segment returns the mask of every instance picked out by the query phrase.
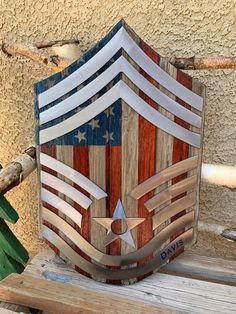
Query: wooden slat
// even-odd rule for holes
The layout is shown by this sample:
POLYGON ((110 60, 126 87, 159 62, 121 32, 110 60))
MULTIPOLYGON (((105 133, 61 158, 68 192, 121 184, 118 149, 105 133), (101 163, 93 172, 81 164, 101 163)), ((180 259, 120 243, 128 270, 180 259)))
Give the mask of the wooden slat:
POLYGON ((19 312, 11 311, 13 310, 3 309, 0 307, 0 313, 3 314, 12 314, 17 313, 19 312))
MULTIPOLYGON (((203 256, 186 252, 185 252, 170 263, 161 268, 160 272, 170 273, 175 272, 176 275, 187 277, 198 278, 207 281, 211 281, 236 286, 236 261, 232 260, 228 260, 203 256)), ((35 256, 31 262, 26 267, 24 273, 33 276, 39 277, 46 276, 47 279, 47 274, 51 274, 51 280, 54 273, 55 280, 61 276, 66 283, 68 278, 68 275, 72 276, 74 281, 84 278, 73 270, 70 266, 63 263, 60 258, 55 255, 55 253, 50 250, 45 250, 35 256)))
MULTIPOLYGON (((106 154, 106 150, 104 146, 89 146, 89 155, 90 163, 89 167, 90 175, 90 179, 98 185, 104 190, 106 190, 106 181, 105 183, 106 175, 106 160, 105 158, 106 154), (97 164, 99 160, 99 167, 97 164)), ((107 230, 102 226, 92 219, 91 220, 91 242, 96 248, 105 253, 106 252, 106 248, 104 244, 104 240, 106 235, 107 230)), ((106 199, 98 200, 94 199, 90 207, 90 212, 93 217, 106 217, 106 199)))
MULTIPOLYGON (((201 145, 200 149, 198 149, 192 146, 189 146, 189 156, 194 156, 198 155, 198 167, 197 169, 190 172, 189 175, 192 175, 196 173, 198 176, 198 191, 197 196, 196 203, 194 207, 195 213, 195 219, 198 220, 199 212, 200 191, 201 170, 202 160, 202 155, 203 145, 201 145)), ((192 80, 192 90, 203 98, 203 104, 205 108, 205 103, 206 91, 205 86, 198 81, 198 79, 194 78, 192 80)), ((204 130, 204 124, 205 110, 203 110, 201 115, 202 117, 202 123, 203 127, 201 129, 197 130, 197 128, 190 125, 190 130, 194 132, 198 131, 202 138, 203 140, 204 130)), ((194 244, 197 240, 197 231, 195 228, 194 233, 193 242, 194 244)), ((192 108, 191 109, 194 113, 198 113, 196 109, 192 108)))
POLYGON ((94 313, 111 313, 111 308, 114 313, 170 313, 170 311, 161 309, 160 306, 148 304, 135 300, 133 300, 112 294, 93 291, 85 288, 76 288, 67 284, 57 283, 43 279, 34 278, 26 275, 22 275, 12 274, 0 283, 0 299, 10 302, 13 302, 46 311, 63 314, 94 313))
POLYGON ((236 260, 229 260, 198 255, 185 252, 185 253, 178 257, 173 262, 168 264, 163 267, 160 271, 165 273, 204 280, 229 285, 236 286, 236 260))
MULTIPOLYGON (((137 185, 138 181, 138 174, 137 170, 138 166, 138 121, 139 117, 137 113, 130 108, 127 104, 123 103, 122 106, 122 203, 127 217, 137 217, 138 215, 136 208, 137 208, 137 203, 134 199, 129 196, 130 191, 137 185)), ((123 241, 121 247, 122 247, 121 254, 127 254, 134 249, 123 241)), ((132 233, 134 240, 136 246, 137 244, 137 229, 133 229, 132 233)))
MULTIPOLYGON (((236 288, 230 286, 186 278, 157 273, 133 285, 127 286, 113 286, 96 282, 81 275, 75 272, 69 265, 65 265, 52 251, 47 250, 37 255, 26 268, 25 274, 36 277, 45 278, 60 282, 69 283, 77 287, 91 289, 100 292, 107 292, 114 296, 130 298, 148 303, 170 307, 182 312, 195 313, 235 313, 236 303, 235 298, 236 288)), ((177 261, 181 261, 183 255, 187 257, 183 259, 183 265, 195 260, 193 267, 200 269, 202 267, 205 276, 205 280, 214 278, 221 283, 223 279, 233 277, 236 283, 236 276, 235 272, 236 266, 236 261, 229 262, 217 259, 206 258, 184 253, 173 261, 170 265, 174 265, 177 261)), ((187 276, 192 273, 195 274, 193 268, 185 268, 187 276)))
MULTIPOLYGON (((0 302, 0 312, 1 314, 14 313, 29 314, 31 313, 29 308, 21 305, 13 304, 4 302, 0 302)), ((44 314, 46 314, 45 312, 44 314)))
MULTIPOLYGON (((156 172, 156 152, 157 130, 158 129, 145 119, 139 115, 139 158, 138 171, 139 173, 138 177, 139 183, 144 181, 153 176, 156 172)), ((148 213, 144 204, 150 198, 154 196, 154 192, 153 191, 139 199, 138 206, 138 217, 146 217, 145 222, 139 226, 138 239, 138 246, 139 248, 143 246, 150 241, 153 237, 153 230, 149 227, 152 223, 152 217, 153 213, 148 213)), ((140 47, 155 63, 159 64, 159 55, 154 51, 146 44, 141 40, 140 47)), ((150 106, 156 109, 158 108, 158 105, 143 92, 140 89, 139 94, 150 106)), ((141 74, 151 82, 155 86, 160 85, 154 80, 150 77, 141 69, 141 74)), ((140 261, 139 264, 144 264, 153 256, 150 256, 140 261)))
MULTIPOLYGON (((94 182, 104 190, 106 190, 106 148, 103 146, 89 146, 89 167, 90 179, 94 182), (99 168, 98 165, 98 160, 99 162, 99 168)), ((107 230, 103 226, 99 224, 92 218, 91 221, 91 244, 95 247, 102 252, 106 253, 106 247, 104 244, 104 240, 106 236, 107 230)), ((106 217, 106 198, 99 200, 93 199, 93 202, 90 207, 90 211, 91 217, 106 217)), ((92 279, 97 279, 94 275, 92 279)))
MULTIPOLYGON (((57 146, 56 155, 57 159, 62 162, 66 164, 68 166, 73 167, 73 146, 69 145, 67 145, 67 149, 65 151, 64 146, 57 146)), ((74 202, 68 197, 62 193, 58 192, 58 196, 63 199, 72 206, 74 206, 74 202)), ((75 223, 68 217, 61 212, 59 211, 58 213, 59 217, 63 218, 64 220, 68 222, 74 227, 75 223)), ((57 177, 67 183, 73 186, 73 182, 59 173, 58 172, 57 177)), ((59 235, 71 246, 75 249, 75 247, 72 241, 71 241, 59 231, 59 235)), ((64 259, 68 261, 68 260, 60 251, 59 254, 64 259)))

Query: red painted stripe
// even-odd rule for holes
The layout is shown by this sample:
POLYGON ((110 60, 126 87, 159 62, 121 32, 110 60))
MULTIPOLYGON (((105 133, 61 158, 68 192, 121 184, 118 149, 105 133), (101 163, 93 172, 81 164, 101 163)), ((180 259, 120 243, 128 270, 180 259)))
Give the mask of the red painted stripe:
MULTIPOLYGON (((189 154, 188 149, 189 151, 189 145, 186 143, 180 140, 181 139, 174 138, 173 143, 173 154, 172 163, 174 164, 187 158, 189 154)), ((179 82, 190 89, 192 88, 192 79, 190 76, 183 72, 179 70, 177 70, 177 81, 179 82)), ((189 130, 190 126, 190 125, 184 121, 177 117, 175 117, 175 122, 181 126, 189 130)), ((186 173, 177 177, 172 180, 172 184, 174 184, 186 178, 187 174, 186 173)), ((177 97, 176 101, 183 106, 188 109, 192 108, 192 107, 180 99, 178 98, 177 97)), ((186 213, 186 209, 171 218, 171 222, 182 216, 186 213)), ((184 229, 177 233, 171 237, 171 241, 175 239, 177 237, 184 232, 184 229)), ((184 248, 182 248, 173 256, 172 256, 171 260, 173 259, 184 251, 184 248)), ((183 194, 176 197, 171 201, 173 202, 187 194, 183 192, 183 194)))
MULTIPOLYGON (((73 159, 74 169, 78 171, 84 175, 89 178, 89 150, 88 146, 74 146, 73 149, 73 159)), ((82 214, 82 224, 80 229, 78 226, 75 226, 76 231, 80 233, 89 243, 91 239, 90 234, 90 209, 86 210, 77 204, 75 203, 74 205, 77 210, 82 214)), ((77 247, 76 247, 75 251, 81 255, 81 256, 90 261, 92 260, 77 247)), ((91 278, 90 274, 89 274, 85 272, 77 266, 75 266, 75 269, 81 273, 91 278)), ((89 196, 89 194, 78 186, 79 185, 74 184, 74 187, 86 195, 89 196)))
MULTIPOLYGON (((138 172, 138 183, 140 183, 147 179, 151 176, 155 174, 156 164, 156 143, 157 131, 156 127, 146 120, 143 117, 139 116, 139 149, 138 172)), ((138 228, 138 248, 143 246, 153 238, 152 221, 152 217, 153 213, 149 213, 144 205, 144 203, 154 195, 153 191, 139 199, 138 204, 138 217, 145 217, 146 219, 138 228)), ((142 49, 155 63, 159 64, 159 55, 145 43, 141 42, 140 46, 142 49)), ((139 93, 140 97, 145 100, 148 104, 157 109, 159 106, 140 90, 139 93)), ((153 85, 158 86, 158 83, 151 78, 140 68, 140 73, 150 81, 153 85)), ((139 262, 139 264, 145 263, 151 256, 148 258, 146 258, 139 262)))

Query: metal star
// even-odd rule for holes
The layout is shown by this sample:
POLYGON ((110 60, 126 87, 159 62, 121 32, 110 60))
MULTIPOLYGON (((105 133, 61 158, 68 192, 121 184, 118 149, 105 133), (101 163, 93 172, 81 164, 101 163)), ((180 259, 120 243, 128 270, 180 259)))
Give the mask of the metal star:
POLYGON ((86 141, 86 137, 85 136, 86 132, 82 132, 78 131, 78 134, 74 136, 79 140, 77 141, 81 142, 82 140, 86 141))
POLYGON ((107 143, 111 141, 115 141, 114 140, 113 136, 114 132, 109 133, 107 130, 106 131, 105 135, 103 135, 103 138, 105 138, 106 142, 107 143))
POLYGON ((121 239, 131 246, 135 248, 135 245, 133 237, 131 233, 131 230, 140 224, 146 219, 144 218, 127 218, 125 214, 124 209, 120 200, 118 200, 114 213, 112 218, 93 218, 94 220, 108 230, 107 233, 106 237, 104 242, 105 246, 109 244, 119 238, 121 239), (126 227, 126 231, 122 233, 116 233, 112 231, 112 223, 118 220, 120 220, 125 223, 126 227))
POLYGON ((95 128, 100 128, 99 121, 99 119, 93 119, 87 124, 91 125, 92 129, 93 131, 94 129, 95 128))

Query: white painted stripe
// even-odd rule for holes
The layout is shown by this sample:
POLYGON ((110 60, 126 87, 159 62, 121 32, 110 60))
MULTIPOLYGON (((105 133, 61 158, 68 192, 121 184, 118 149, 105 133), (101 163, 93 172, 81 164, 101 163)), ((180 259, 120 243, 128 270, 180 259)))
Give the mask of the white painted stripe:
POLYGON ((82 215, 73 207, 65 201, 56 195, 46 189, 42 188, 41 193, 41 200, 46 202, 50 205, 57 209, 68 217, 80 227, 81 227, 81 225, 82 215))
POLYGON ((129 87, 122 81, 120 81, 108 91, 90 105, 71 117, 56 125, 40 131, 39 136, 40 145, 41 144, 48 142, 63 135, 68 133, 86 123, 112 105, 117 100, 121 98, 132 108, 139 114, 155 126, 193 146, 200 147, 201 143, 201 136, 182 127, 164 116, 159 112, 148 104, 142 99, 129 87))
POLYGON ((81 84, 100 69, 104 65, 109 61, 120 48, 123 48, 132 59, 147 73, 163 86, 178 97, 188 103, 195 108, 202 111, 203 102, 202 98, 178 82, 162 69, 148 56, 144 52, 129 35, 126 30, 122 27, 104 47, 99 51, 88 61, 66 78, 42 93, 38 95, 39 109, 69 92, 74 88, 81 84))
POLYGON ((47 185, 64 194, 76 202, 81 206, 86 209, 91 205, 92 201, 86 196, 72 186, 56 177, 44 171, 41 171, 41 181, 42 183, 47 185))
POLYGON ((105 87, 108 83, 112 81, 119 73, 123 73, 141 90, 162 107, 183 120, 190 124, 199 128, 201 127, 201 117, 181 105, 166 95, 153 85, 132 66, 127 60, 127 59, 122 56, 117 60, 107 69, 101 74, 92 81, 77 92, 72 95, 51 108, 40 113, 40 118, 39 123, 42 124, 57 118, 70 111, 76 108, 82 104, 105 87))
POLYGON ((98 200, 107 196, 107 195, 100 187, 83 175, 77 171, 67 165, 48 155, 44 153, 40 153, 40 163, 45 166, 56 171, 57 172, 68 178, 79 186, 81 187, 98 200))

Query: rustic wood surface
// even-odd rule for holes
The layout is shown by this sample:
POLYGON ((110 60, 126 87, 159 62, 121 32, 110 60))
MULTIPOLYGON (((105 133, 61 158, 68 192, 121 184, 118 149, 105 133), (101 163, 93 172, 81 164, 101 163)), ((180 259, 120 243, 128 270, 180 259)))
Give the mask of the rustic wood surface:
MULTIPOLYGON (((145 302, 155 305, 169 308, 183 312, 194 313, 235 313, 236 303, 235 298, 236 288, 229 285, 236 285, 236 262, 213 258, 203 257, 195 255, 184 253, 173 261, 171 264, 165 266, 161 271, 170 272, 174 272, 181 276, 190 276, 206 280, 218 282, 214 283, 193 279, 157 273, 136 284, 128 286, 114 286, 96 282, 81 275, 64 262, 50 250, 45 250, 34 257, 25 270, 24 274, 32 277, 48 279, 59 282, 70 284, 74 286, 99 292, 103 292, 111 294, 117 297, 128 298, 145 302), (218 283, 229 283, 228 285, 218 283)), ((68 291, 63 288, 63 292, 68 291)))
MULTIPOLYGON (((30 314, 30 309, 27 307, 20 305, 3 302, 0 302, 0 312, 1 314, 8 313, 17 313, 30 314), (6 312, 9 311, 11 312, 6 312)), ((46 314, 45 312, 44 314, 46 314)))
POLYGON ((34 147, 29 147, 25 152, 25 153, 19 156, 14 160, 0 170, 0 195, 4 194, 11 189, 19 184, 34 170, 36 166, 36 162, 35 158, 36 154, 36 151, 34 147))
POLYGON ((176 313, 179 311, 165 309, 161 308, 161 304, 153 304, 135 300, 130 297, 111 294, 104 292, 78 287, 73 287, 72 285, 60 283, 32 277, 24 274, 20 275, 16 274, 12 274, 1 282, 0 287, 0 298, 6 301, 13 302, 53 313, 67 314, 90 313, 111 313, 111 308, 114 314, 115 313, 129 314, 134 313, 176 313))
POLYGON ((210 257, 191 254, 186 252, 170 263, 164 266, 160 271, 161 272, 180 276, 192 278, 229 285, 236 286, 236 260, 228 260, 220 258, 216 258, 210 257))
MULTIPOLYGON (((67 58, 61 58, 49 55, 41 50, 43 48, 49 48, 53 46, 58 43, 60 46, 60 43, 64 45, 73 43, 77 46, 78 42, 73 40, 68 40, 66 41, 59 41, 45 42, 28 45, 27 44, 13 43, 3 43, 1 48, 3 52, 10 56, 20 55, 32 60, 38 63, 51 68, 56 71, 62 70, 64 68, 70 65, 74 61, 67 58)), ((179 57, 173 56, 166 59, 177 68, 184 70, 216 69, 236 69, 236 57, 195 57, 197 56, 190 57, 179 57)))

